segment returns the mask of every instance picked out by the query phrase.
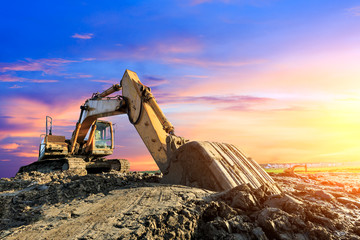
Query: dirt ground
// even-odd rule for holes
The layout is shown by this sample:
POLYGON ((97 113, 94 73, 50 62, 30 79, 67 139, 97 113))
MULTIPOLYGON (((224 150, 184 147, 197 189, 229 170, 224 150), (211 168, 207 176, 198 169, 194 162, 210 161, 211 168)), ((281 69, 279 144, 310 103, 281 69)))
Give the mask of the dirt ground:
POLYGON ((0 238, 5 239, 299 239, 360 239, 360 204, 359 175, 354 173, 325 173, 309 175, 299 174, 271 174, 283 191, 282 195, 269 195, 266 186, 255 190, 246 185, 242 185, 230 190, 218 193, 202 189, 175 185, 160 184, 161 174, 131 173, 127 174, 109 173, 82 176, 72 172, 66 172, 45 174, 34 172, 23 174, 10 179, 4 178, 0 180, 0 238))

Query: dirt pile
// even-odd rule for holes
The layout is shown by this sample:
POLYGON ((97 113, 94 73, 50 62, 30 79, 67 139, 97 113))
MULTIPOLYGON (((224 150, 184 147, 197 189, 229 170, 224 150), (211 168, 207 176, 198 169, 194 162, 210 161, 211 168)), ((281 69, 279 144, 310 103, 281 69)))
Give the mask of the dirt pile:
POLYGON ((0 207, 0 230, 23 225, 28 224, 37 220, 41 217, 42 207, 44 204, 49 205, 68 202, 74 199, 82 199, 94 194, 101 193, 107 194, 112 190, 130 185, 134 187, 144 186, 147 183, 154 182, 158 182, 160 178, 160 174, 153 175, 136 173, 122 174, 114 172, 95 175, 79 175, 75 172, 54 172, 46 174, 37 172, 19 174, 13 179, 4 178, 0 180, 0 205, 4 207, 0 207))
POLYGON ((0 179, 0 215, 0 236, 9 239, 69 238, 74 239, 140 239, 287 239, 360 239, 360 210, 359 193, 353 190, 355 186, 348 188, 347 182, 341 186, 341 181, 327 178, 332 184, 325 184, 322 176, 308 175, 272 175, 277 183, 284 189, 283 193, 275 196, 270 194, 266 185, 259 189, 252 189, 247 185, 242 185, 227 191, 217 193, 200 189, 181 186, 160 184, 161 174, 131 173, 127 174, 109 173, 82 176, 72 172, 53 173, 47 174, 33 172, 29 174, 23 174, 11 179, 0 179))
POLYGON ((315 198, 311 201, 300 198, 288 193, 272 196, 267 193, 266 188, 254 190, 249 188, 247 185, 242 185, 228 191, 209 195, 205 200, 197 201, 190 201, 182 208, 175 211, 171 211, 160 217, 155 215, 151 217, 148 225, 152 231, 147 231, 142 237, 150 238, 159 234, 159 226, 162 231, 169 230, 170 225, 172 229, 170 236, 177 236, 178 239, 187 230, 191 230, 191 226, 195 226, 195 230, 192 235, 194 239, 297 239, 322 239, 326 240, 331 239, 360 239, 359 234, 360 221, 356 221, 356 213, 349 215, 347 211, 338 213, 322 202, 316 200, 321 199, 328 201, 332 201, 336 206, 341 208, 341 203, 332 198, 329 200, 327 193, 311 192, 308 194, 315 198), (194 219, 191 225, 185 220, 194 219), (174 226, 170 223, 176 223, 174 226))

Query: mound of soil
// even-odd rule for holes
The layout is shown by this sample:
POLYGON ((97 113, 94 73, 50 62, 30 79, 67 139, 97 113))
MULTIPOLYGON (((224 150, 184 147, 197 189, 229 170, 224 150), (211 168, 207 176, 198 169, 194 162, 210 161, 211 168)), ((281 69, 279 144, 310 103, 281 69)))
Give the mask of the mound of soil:
POLYGON ((115 172, 83 176, 79 173, 66 171, 46 174, 35 172, 20 174, 11 179, 3 178, 0 182, 0 238, 9 239, 154 239, 321 239, 360 239, 360 205, 358 188, 346 182, 342 183, 337 176, 283 174, 271 175, 284 192, 278 195, 271 195, 266 185, 258 189, 253 189, 247 185, 240 185, 230 190, 218 193, 202 189, 175 185, 160 184, 161 174, 131 173, 124 174, 115 172))

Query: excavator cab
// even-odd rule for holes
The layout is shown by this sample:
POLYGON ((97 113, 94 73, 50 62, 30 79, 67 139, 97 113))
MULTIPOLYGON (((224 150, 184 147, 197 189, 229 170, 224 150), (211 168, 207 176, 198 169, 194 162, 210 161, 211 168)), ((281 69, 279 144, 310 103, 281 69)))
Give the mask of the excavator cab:
POLYGON ((93 154, 97 154, 97 153, 101 155, 104 151, 108 151, 113 150, 113 129, 112 124, 111 122, 103 121, 97 121, 95 125, 96 127, 95 131, 94 138, 93 154))
POLYGON ((113 135, 113 128, 112 123, 107 121, 101 120, 94 121, 89 130, 86 137, 84 139, 84 143, 82 147, 82 154, 87 155, 101 157, 113 154, 114 143, 113 145, 114 138, 113 135))

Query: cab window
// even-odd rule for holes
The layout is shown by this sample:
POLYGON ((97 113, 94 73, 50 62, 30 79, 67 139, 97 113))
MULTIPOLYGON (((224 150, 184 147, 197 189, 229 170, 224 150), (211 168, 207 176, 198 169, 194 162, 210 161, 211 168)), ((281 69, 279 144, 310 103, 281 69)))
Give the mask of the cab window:
POLYGON ((95 138, 95 148, 102 149, 111 149, 112 147, 112 137, 111 128, 109 123, 99 122, 96 123, 95 138))

